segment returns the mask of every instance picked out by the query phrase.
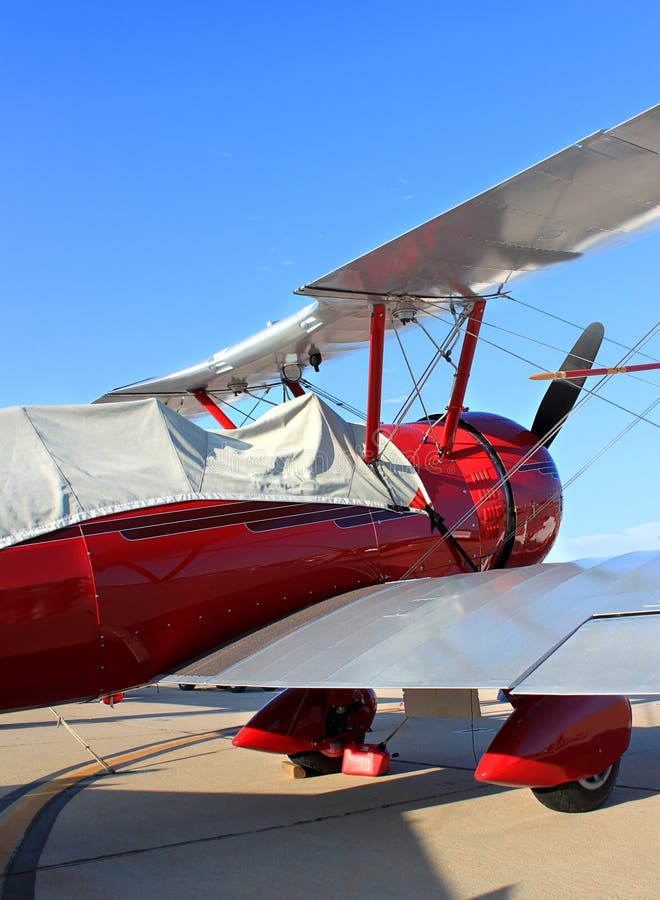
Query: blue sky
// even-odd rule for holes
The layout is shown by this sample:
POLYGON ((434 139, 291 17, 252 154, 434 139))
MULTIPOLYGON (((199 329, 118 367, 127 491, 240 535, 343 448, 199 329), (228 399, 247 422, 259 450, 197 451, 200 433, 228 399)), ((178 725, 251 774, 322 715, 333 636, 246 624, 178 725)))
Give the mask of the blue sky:
MULTIPOLYGON (((471 4, 462 10, 439 2, 337 2, 322 10, 309 3, 223 2, 5 2, 0 11, 0 185, 0 292, 3 320, 0 366, 0 405, 86 402, 113 387, 192 364, 304 305, 294 289, 600 128, 610 127, 658 102, 660 13, 654 3, 471 4)), ((566 490, 564 526, 554 559, 659 545, 658 429, 642 422, 566 490)), ((600 318, 608 336, 630 347, 660 317, 657 288, 660 234, 656 231, 634 242, 514 283, 513 296, 579 325, 600 318)), ((483 344, 478 352, 467 403, 530 424, 543 389, 526 380, 533 368, 483 344)), ((490 304, 484 336, 545 367, 556 368, 578 332, 512 301, 490 304), (554 352, 496 330, 510 329, 561 348, 554 352)), ((594 397, 553 444, 553 455, 565 482, 629 422, 629 415, 594 397)), ((322 371, 322 385, 364 408, 364 356, 322 371)), ((612 381, 603 394, 614 402, 639 412, 659 395, 652 373, 642 381, 612 381)), ((385 399, 392 402, 409 390, 404 368, 394 346, 388 349, 385 399)), ((446 372, 432 387, 430 406, 444 407, 450 382, 446 372)), ((625 351, 605 344, 600 360, 614 364, 625 351)), ((659 336, 645 350, 660 357, 659 336)))

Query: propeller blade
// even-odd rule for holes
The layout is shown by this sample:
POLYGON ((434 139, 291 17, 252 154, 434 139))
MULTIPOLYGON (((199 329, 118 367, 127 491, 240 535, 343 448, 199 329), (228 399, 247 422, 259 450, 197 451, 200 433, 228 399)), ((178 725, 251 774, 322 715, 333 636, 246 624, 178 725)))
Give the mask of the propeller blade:
POLYGON ((654 363, 639 364, 591 369, 561 370, 563 371, 535 373, 527 377, 531 380, 548 380, 573 379, 584 376, 585 377, 632 373, 633 372, 648 371, 660 369, 660 362, 652 362, 654 363))
MULTIPOLYGON (((541 440, 546 448, 550 446, 559 430, 554 431, 555 427, 561 424, 573 407, 586 378, 584 376, 577 378, 557 380, 550 385, 541 402, 530 431, 541 440)), ((585 329, 560 367, 560 370, 591 369, 603 339, 604 329, 602 323, 594 322, 585 329)))

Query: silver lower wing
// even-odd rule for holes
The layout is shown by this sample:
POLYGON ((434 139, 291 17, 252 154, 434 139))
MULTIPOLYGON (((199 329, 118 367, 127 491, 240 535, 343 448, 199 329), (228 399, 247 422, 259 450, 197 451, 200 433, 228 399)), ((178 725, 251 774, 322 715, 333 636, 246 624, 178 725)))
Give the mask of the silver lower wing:
POLYGON ((630 553, 607 560, 588 560, 395 583, 361 590, 318 604, 225 647, 179 673, 188 680, 229 685, 290 687, 457 688, 507 688, 519 694, 658 694, 660 685, 660 553, 630 553))

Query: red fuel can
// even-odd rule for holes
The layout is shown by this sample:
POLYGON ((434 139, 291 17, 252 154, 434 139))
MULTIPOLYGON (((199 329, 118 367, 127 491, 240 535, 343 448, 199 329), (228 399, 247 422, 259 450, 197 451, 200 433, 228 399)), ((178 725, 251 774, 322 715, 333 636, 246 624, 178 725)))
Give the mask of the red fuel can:
POLYGON ((364 744, 360 745, 347 745, 344 750, 342 765, 342 774, 369 776, 373 777, 388 774, 390 766, 390 753, 385 749, 380 749, 376 744, 364 744))

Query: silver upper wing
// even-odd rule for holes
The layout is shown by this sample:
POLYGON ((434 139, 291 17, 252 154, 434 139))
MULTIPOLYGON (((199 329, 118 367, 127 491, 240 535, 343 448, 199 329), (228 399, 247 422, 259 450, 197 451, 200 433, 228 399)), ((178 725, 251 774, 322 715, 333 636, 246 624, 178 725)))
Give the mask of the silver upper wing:
POLYGON ((656 221, 660 215, 660 104, 610 130, 596 132, 543 161, 302 288, 300 292, 312 296, 368 297, 379 300, 401 295, 428 298, 489 293, 518 275, 574 258, 588 250, 619 242, 634 230, 656 221))
POLYGON ((655 223, 660 216, 660 104, 608 131, 599 131, 462 204, 299 289, 298 293, 314 298, 308 306, 276 324, 188 369, 111 391, 96 402, 107 402, 155 396, 185 415, 199 414, 199 406, 188 392, 203 388, 231 402, 245 386, 253 390, 280 380, 282 366, 288 362, 308 367, 311 354, 321 353, 324 361, 367 341, 372 303, 383 302, 389 307, 388 327, 393 327, 397 307, 442 313, 468 306, 474 296, 495 292, 517 276, 579 256, 588 250, 620 242, 637 229, 655 223))
POLYGON ((290 617, 292 629, 285 619, 185 669, 187 679, 245 686, 416 688, 507 688, 516 693, 547 694, 660 694, 660 553, 631 553, 608 560, 587 560, 394 583, 353 593, 317 606, 290 617))

